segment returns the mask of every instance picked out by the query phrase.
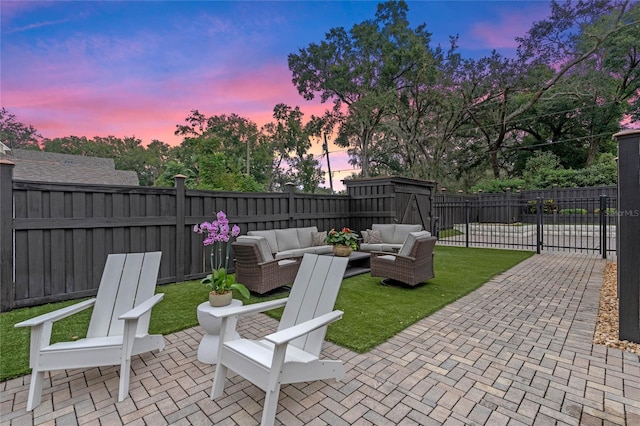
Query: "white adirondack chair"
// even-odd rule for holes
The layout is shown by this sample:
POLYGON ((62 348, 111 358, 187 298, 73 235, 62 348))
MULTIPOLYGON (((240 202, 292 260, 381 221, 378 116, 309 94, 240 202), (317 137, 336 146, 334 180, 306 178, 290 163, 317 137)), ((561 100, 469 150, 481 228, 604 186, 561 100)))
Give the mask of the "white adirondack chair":
POLYGON ((213 315, 218 318, 222 318, 221 335, 225 341, 218 349, 218 363, 216 367, 211 399, 222 397, 224 390, 226 373, 228 368, 242 376, 266 392, 261 425, 270 425, 274 423, 281 384, 295 383, 334 378, 339 381, 344 375, 344 368, 341 361, 320 359, 320 354, 328 324, 341 318, 344 312, 333 309, 348 261, 346 258, 305 254, 288 298, 217 311, 213 315), (234 330, 227 329, 227 319, 241 315, 266 311, 286 304, 277 332, 258 340, 239 339, 231 341, 234 330))
POLYGON ((45 371, 81 368, 121 364, 118 402, 128 396, 131 356, 154 350, 163 350, 165 346, 163 335, 148 335, 151 308, 163 298, 163 294, 154 294, 160 264, 161 252, 150 253, 110 254, 107 259, 96 298, 91 299, 17 324, 14 327, 31 327, 30 362, 32 374, 26 410, 30 411, 40 404, 45 371), (92 306, 94 306, 86 338, 75 341, 50 344, 50 340, 53 322, 92 306))

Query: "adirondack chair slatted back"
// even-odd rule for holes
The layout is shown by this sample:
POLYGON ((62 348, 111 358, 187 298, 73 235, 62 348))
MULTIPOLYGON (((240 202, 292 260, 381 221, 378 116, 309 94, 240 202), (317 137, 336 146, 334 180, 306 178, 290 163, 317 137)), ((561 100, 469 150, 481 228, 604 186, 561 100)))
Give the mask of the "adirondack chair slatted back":
MULTIPOLYGON (((107 259, 97 295, 88 331, 87 337, 102 337, 123 334, 124 326, 124 321, 118 319, 118 317, 154 295, 161 256, 161 252, 145 253, 110 254, 107 259)), ((150 319, 150 311, 139 319, 137 333, 147 333, 150 319)))
MULTIPOLYGON (((330 312, 333 310, 348 261, 347 258, 328 256, 322 256, 306 254, 303 259, 284 310, 278 329, 282 330, 330 312)), ((319 356, 326 332, 326 326, 313 332, 290 343, 312 354, 319 356)))

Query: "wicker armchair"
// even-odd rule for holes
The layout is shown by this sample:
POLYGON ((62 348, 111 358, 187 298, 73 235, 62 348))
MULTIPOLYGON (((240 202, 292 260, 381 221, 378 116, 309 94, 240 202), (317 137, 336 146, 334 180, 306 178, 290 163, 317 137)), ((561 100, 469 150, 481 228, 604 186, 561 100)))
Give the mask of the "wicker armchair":
POLYGON ((415 286, 434 277, 433 262, 433 252, 437 238, 426 235, 429 233, 415 232, 409 236, 398 253, 382 252, 371 252, 370 264, 372 277, 382 277, 411 286, 415 286))
POLYGON ((232 243, 233 250, 235 255, 235 275, 236 281, 243 284, 251 291, 259 294, 263 294, 276 288, 292 284, 294 281, 300 265, 302 257, 297 257, 282 259, 270 259, 265 261, 258 243, 250 242, 239 242, 237 241, 232 243))

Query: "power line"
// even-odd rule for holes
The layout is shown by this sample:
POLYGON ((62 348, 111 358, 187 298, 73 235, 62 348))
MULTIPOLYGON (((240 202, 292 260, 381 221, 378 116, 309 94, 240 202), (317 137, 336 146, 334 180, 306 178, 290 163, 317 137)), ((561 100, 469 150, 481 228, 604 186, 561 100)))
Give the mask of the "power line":
POLYGON ((537 144, 531 145, 512 147, 505 148, 502 150, 506 151, 521 150, 538 147, 554 145, 567 142, 579 141, 582 139, 587 139, 590 137, 595 137, 611 135, 608 131, 607 133, 603 133, 592 135, 588 137, 580 137, 568 139, 565 139, 557 141, 548 141, 537 144))

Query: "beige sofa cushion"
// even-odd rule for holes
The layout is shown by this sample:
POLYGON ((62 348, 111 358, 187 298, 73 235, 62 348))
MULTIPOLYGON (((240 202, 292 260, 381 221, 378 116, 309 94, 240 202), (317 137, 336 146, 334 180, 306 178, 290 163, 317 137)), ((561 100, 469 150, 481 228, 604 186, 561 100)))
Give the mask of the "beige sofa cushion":
POLYGON ((306 252, 313 253, 327 253, 331 251, 332 246, 326 244, 323 237, 322 245, 317 246, 313 244, 312 234, 318 234, 316 225, 311 227, 282 229, 253 231, 248 231, 246 236, 253 237, 261 237, 266 239, 271 252, 276 259, 284 257, 301 255, 306 252))
POLYGON ((235 241, 248 243, 257 244, 264 262, 274 259, 271 249, 267 240, 265 237, 257 236, 250 236, 238 236, 235 241))
POLYGON ((276 259, 278 259, 295 256, 301 256, 306 253, 319 254, 328 254, 333 251, 333 247, 330 245, 324 245, 322 246, 315 246, 284 251, 278 252, 275 256, 276 259))
POLYGON ((387 244, 383 243, 377 244, 365 243, 361 243, 359 250, 362 251, 377 251, 392 252, 397 251, 401 248, 402 244, 387 244))
POLYGON ((398 253, 399 255, 408 256, 410 255, 412 251, 416 241, 420 239, 427 238, 432 235, 427 231, 420 231, 418 232, 410 232, 407 236, 401 248, 398 253))
POLYGON ((311 226, 313 227, 296 228, 300 248, 311 247, 313 244, 312 237, 312 233, 318 232, 317 226, 311 226))
POLYGON ((278 252, 301 248, 300 247, 300 241, 299 243, 297 228, 291 228, 287 229, 276 229, 275 232, 278 248, 278 252))
POLYGON ((417 225, 411 224, 395 224, 392 240, 387 240, 383 239, 384 242, 388 242, 396 244, 403 244, 410 232, 417 232, 422 230, 422 225, 418 224, 417 225))
POLYGON ((272 253, 276 253, 279 251, 275 233, 275 230, 259 230, 261 231, 255 230, 257 231, 248 231, 247 234, 249 236, 260 236, 266 238, 269 245, 272 253))
MULTIPOLYGON (((396 224, 372 224, 372 230, 379 230, 381 238, 384 243, 393 243, 393 238, 396 224)), ((371 235, 369 235, 369 239, 371 239, 371 235)), ((403 241, 398 242, 401 244, 403 241)))
POLYGON ((368 230, 367 240, 360 244, 360 250, 365 251, 395 251, 400 250, 411 232, 424 232, 428 235, 431 234, 427 231, 421 231, 423 227, 419 224, 373 224, 371 230, 368 230), (381 241, 375 238, 372 239, 372 234, 379 233, 381 238, 381 241))

